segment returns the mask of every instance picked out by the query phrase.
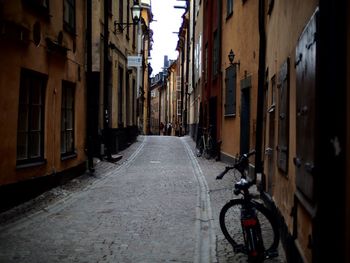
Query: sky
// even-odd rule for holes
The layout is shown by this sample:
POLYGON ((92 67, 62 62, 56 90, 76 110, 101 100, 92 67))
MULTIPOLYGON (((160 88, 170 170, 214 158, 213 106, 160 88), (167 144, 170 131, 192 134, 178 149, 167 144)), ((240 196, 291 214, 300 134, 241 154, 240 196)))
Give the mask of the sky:
POLYGON ((151 52, 151 58, 150 62, 153 69, 152 75, 156 75, 162 70, 164 63, 164 55, 168 55, 168 59, 177 59, 178 53, 176 50, 175 51, 178 39, 178 34, 172 32, 178 32, 182 22, 182 16, 184 12, 184 9, 175 9, 174 6, 184 6, 185 1, 167 0, 152 0, 151 5, 153 16, 154 21, 149 25, 153 31, 153 49, 151 52))

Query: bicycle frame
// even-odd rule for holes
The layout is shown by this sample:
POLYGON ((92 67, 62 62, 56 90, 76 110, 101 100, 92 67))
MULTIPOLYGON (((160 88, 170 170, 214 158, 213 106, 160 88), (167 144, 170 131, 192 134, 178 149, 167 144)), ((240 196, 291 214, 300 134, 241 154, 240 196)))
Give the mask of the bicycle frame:
POLYGON ((204 154, 205 158, 209 159, 212 155, 213 145, 211 144, 212 140, 211 133, 211 128, 208 129, 208 130, 205 128, 203 128, 203 134, 201 135, 199 153, 198 151, 197 156, 202 156, 200 155, 204 154))
POLYGON ((249 259, 254 261, 258 260, 262 261, 264 258, 264 247, 260 224, 254 207, 252 204, 258 205, 258 203, 253 200, 248 190, 242 193, 244 202, 241 208, 241 225, 244 237, 244 242, 246 246, 247 254, 249 259))
POLYGON ((247 180, 244 171, 249 166, 248 158, 256 152, 254 151, 247 154, 243 154, 235 165, 231 167, 226 167, 222 173, 218 175, 216 179, 222 179, 223 177, 229 170, 234 169, 240 173, 241 178, 234 186, 234 195, 242 195, 242 198, 233 199, 226 204, 220 213, 220 226, 221 226, 225 236, 232 245, 234 250, 236 253, 241 252, 247 254, 249 262, 262 262, 265 258, 274 257, 278 255, 277 251, 274 250, 278 244, 279 237, 272 215, 270 215, 267 209, 260 203, 254 200, 248 189, 255 183, 247 180), (238 205, 240 212, 240 220, 244 244, 236 243, 229 235, 226 228, 224 219, 227 211, 232 207, 238 205), (273 231, 273 241, 265 250, 261 225, 257 213, 264 216, 270 223, 273 231))

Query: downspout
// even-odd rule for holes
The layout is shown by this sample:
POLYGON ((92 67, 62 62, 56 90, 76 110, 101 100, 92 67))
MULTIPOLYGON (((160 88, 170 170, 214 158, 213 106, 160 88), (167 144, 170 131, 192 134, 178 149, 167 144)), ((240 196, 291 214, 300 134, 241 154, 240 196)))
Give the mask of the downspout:
POLYGON ((88 168, 91 172, 94 171, 93 158, 94 149, 93 132, 94 127, 93 126, 93 120, 91 119, 94 115, 92 111, 94 110, 93 103, 93 94, 92 77, 92 19, 92 0, 87 0, 86 13, 87 11, 86 28, 86 46, 87 66, 86 64, 87 70, 86 78, 87 96, 87 113, 86 117, 87 133, 87 150, 88 164, 88 168))
MULTIPOLYGON (((255 160, 255 176, 254 181, 256 181, 257 177, 263 175, 262 151, 263 133, 263 118, 264 90, 265 78, 266 56, 266 43, 265 20, 265 0, 259 0, 259 57, 258 80, 257 108, 256 140, 255 151, 256 149, 255 160)), ((264 180, 264 178, 261 179, 264 180)), ((265 186, 262 187, 265 188, 265 186)))
MULTIPOLYGON (((180 125, 179 134, 177 135, 182 136, 182 127, 184 124, 184 108, 183 110, 184 95, 185 91, 184 90, 184 66, 185 54, 185 50, 184 45, 185 47, 185 42, 184 40, 181 49, 180 47, 181 53, 181 123, 179 123, 180 125)), ((181 31, 183 31, 183 27, 182 26, 181 31)), ((182 32, 181 33, 182 35, 182 32)))
POLYGON ((196 8, 196 4, 197 3, 193 2, 192 11, 192 88, 193 92, 192 97, 193 95, 194 109, 193 114, 194 118, 194 122, 195 126, 194 129, 195 129, 192 133, 192 138, 194 138, 196 142, 197 126, 198 126, 197 119, 197 107, 195 107, 196 103, 195 102, 197 99, 196 95, 197 93, 197 89, 195 81, 195 51, 196 47, 195 34, 195 22, 196 8))
MULTIPOLYGON (((221 102, 221 104, 217 103, 216 107, 218 111, 218 113, 216 110, 217 117, 216 115, 217 120, 215 130, 216 128, 215 136, 216 134, 216 138, 214 138, 217 143, 217 145, 216 149, 218 154, 218 159, 220 155, 222 124, 222 89, 223 91, 222 84, 222 67, 221 69, 222 61, 222 48, 219 48, 219 68, 218 77, 219 75, 218 84, 218 91, 219 96, 216 100, 221 102)), ((218 25, 218 31, 219 47, 222 47, 222 0, 218 0, 218 20, 219 18, 218 25)))
POLYGON ((148 63, 147 66, 147 81, 148 91, 147 108, 147 133, 148 135, 151 134, 151 98, 151 89, 150 76, 151 72, 150 67, 150 63, 148 63))
POLYGON ((189 64, 190 46, 190 18, 191 20, 189 9, 189 5, 187 1, 187 9, 186 14, 187 12, 189 13, 189 17, 187 25, 186 33, 187 37, 186 56, 186 74, 185 93, 185 124, 184 122, 185 128, 185 135, 189 134, 188 133, 188 119, 189 121, 188 114, 188 99, 189 93, 188 95, 189 76, 189 64))
MULTIPOLYGON (((163 69, 163 75, 161 80, 161 84, 159 88, 159 104, 158 111, 159 125, 159 135, 162 135, 162 132, 160 128, 160 124, 162 121, 162 116, 161 111, 162 113, 162 107, 165 111, 165 105, 163 105, 162 106, 162 101, 164 103, 164 86, 165 74, 163 69), (163 101, 162 98, 162 96, 163 97, 163 101), (163 93, 163 96, 162 95, 163 93)), ((165 125, 164 123, 163 121, 163 125, 165 125)))
POLYGON ((104 51, 103 64, 104 62, 103 74, 104 96, 103 100, 104 108, 104 115, 103 113, 104 121, 104 143, 105 143, 107 159, 110 160, 111 158, 110 139, 109 118, 110 120, 109 113, 109 107, 108 103, 109 99, 109 69, 108 56, 109 44, 108 46, 109 38, 109 23, 108 0, 104 0, 104 32, 103 37, 104 51))

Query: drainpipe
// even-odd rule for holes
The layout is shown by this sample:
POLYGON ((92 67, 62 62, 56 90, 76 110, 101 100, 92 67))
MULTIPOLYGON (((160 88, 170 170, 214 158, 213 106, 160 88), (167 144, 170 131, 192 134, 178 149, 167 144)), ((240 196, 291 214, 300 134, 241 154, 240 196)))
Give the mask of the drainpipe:
POLYGON ((90 118, 95 115, 91 111, 94 109, 93 104, 93 86, 91 85, 92 81, 91 77, 92 75, 92 0, 87 0, 87 8, 86 13, 87 11, 86 32, 86 40, 87 70, 86 78, 87 96, 87 114, 86 118, 87 130, 87 149, 88 165, 88 169, 92 172, 94 171, 93 162, 94 145, 93 136, 93 131, 94 129, 93 124, 93 120, 90 118))
POLYGON ((108 55, 109 45, 109 32, 108 25, 109 27, 108 19, 109 21, 108 4, 109 0, 104 0, 104 32, 103 36, 104 52, 103 62, 104 64, 103 73, 104 95, 103 101, 104 107, 104 115, 103 113, 104 119, 104 143, 105 143, 107 159, 110 160, 111 158, 110 132, 109 121, 110 119, 109 114, 109 69, 109 61, 108 55))
MULTIPOLYGON (((185 53, 185 42, 184 40, 181 49, 180 47, 181 55, 181 93, 181 119, 179 132, 179 136, 182 136, 182 128, 184 124, 184 120, 186 121, 183 104, 184 104, 184 97, 185 93, 184 86, 184 71, 185 53)), ((183 27, 180 29, 183 30, 183 27)), ((181 33, 182 35, 182 32, 181 33)))
POLYGON ((186 136, 188 133, 188 123, 189 119, 188 112, 188 100, 189 96, 188 92, 189 78, 189 64, 190 38, 189 29, 190 31, 190 26, 189 24, 186 30, 187 39, 186 44, 186 72, 185 93, 185 110, 184 114, 185 118, 184 123, 184 132, 186 136))
POLYGON ((258 80, 257 108, 257 115, 256 138, 256 144, 255 148, 256 152, 255 157, 255 175, 254 182, 259 177, 263 175, 262 152, 263 130, 263 114, 264 92, 265 78, 266 56, 266 43, 265 20, 265 0, 259 0, 259 37, 260 35, 259 44, 259 57, 258 80))
POLYGON ((195 125, 194 130, 192 133, 192 135, 196 142, 196 137, 198 126, 197 110, 196 103, 195 103, 197 99, 196 93, 197 95, 197 89, 195 81, 196 81, 195 76, 195 51, 196 47, 195 34, 195 26, 196 4, 197 3, 193 2, 192 9, 192 56, 192 93, 194 105, 194 109, 193 113, 194 119, 194 123, 195 125))
POLYGON ((189 99, 190 99, 188 91, 189 81, 189 67, 190 47, 190 34, 191 24, 190 26, 191 15, 189 3, 189 1, 186 1, 186 13, 188 13, 189 17, 187 24, 186 34, 187 38, 186 54, 186 74, 185 93, 185 124, 184 122, 185 128, 185 135, 189 134, 188 133, 188 129, 189 117, 188 110, 189 112, 188 105, 189 99))

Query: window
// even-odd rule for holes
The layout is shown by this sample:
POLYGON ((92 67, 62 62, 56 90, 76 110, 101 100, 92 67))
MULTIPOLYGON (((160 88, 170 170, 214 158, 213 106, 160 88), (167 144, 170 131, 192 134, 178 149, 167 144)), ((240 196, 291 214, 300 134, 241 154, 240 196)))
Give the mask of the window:
MULTIPOLYGON (((130 23, 130 3, 131 2, 127 1, 127 23, 130 23)), ((127 40, 129 40, 129 36, 130 32, 129 26, 127 26, 127 33, 126 31, 127 40)))
POLYGON ((75 118, 74 114, 75 94, 75 84, 67 81, 62 81, 62 89, 61 112, 61 157, 71 156, 74 152, 75 141, 74 138, 74 126, 75 118))
POLYGON ((108 12, 111 16, 112 14, 112 0, 108 0, 108 4, 107 2, 108 6, 107 9, 108 7, 108 12))
POLYGON ((225 116, 235 116, 236 114, 236 65, 233 66, 233 65, 226 69, 226 80, 225 78, 226 84, 226 89, 225 108, 225 116))
POLYGON ((271 87, 270 94, 271 102, 270 106, 269 111, 270 112, 275 110, 276 98, 276 75, 273 75, 271 79, 271 87))
POLYGON ((123 23, 123 12, 124 14, 123 10, 124 12, 123 7, 124 9, 123 5, 123 1, 125 0, 119 0, 119 22, 122 23, 123 23))
POLYGON ((181 116, 181 102, 182 104, 181 99, 178 99, 177 102, 177 115, 180 116, 181 116))
POLYGON ((213 76, 214 78, 218 75, 219 71, 219 59, 220 51, 219 53, 220 47, 218 30, 217 29, 214 33, 214 38, 213 55, 213 76))
POLYGON ((206 84, 208 80, 208 44, 206 44, 205 49, 205 55, 204 70, 204 80, 206 84))
POLYGON ((21 73, 18 116, 17 137, 17 165, 40 162, 43 161, 44 143, 44 122, 45 90, 47 79, 45 75, 33 71, 22 69, 21 73))
POLYGON ((176 91, 181 91, 181 76, 176 76, 176 91))
POLYGON ((64 0, 64 28, 71 33, 75 33, 75 0, 64 0))
POLYGON ((47 16, 49 15, 49 0, 22 0, 24 6, 25 6, 32 9, 34 11, 40 14, 47 16))
POLYGON ((233 13, 233 0, 227 0, 227 5, 226 9, 227 7, 227 12, 226 16, 228 17, 232 15, 233 13))
POLYGON ((118 68, 119 73, 119 77, 118 82, 119 80, 118 89, 118 125, 119 127, 123 127, 123 91, 123 82, 124 70, 120 65, 118 68))

